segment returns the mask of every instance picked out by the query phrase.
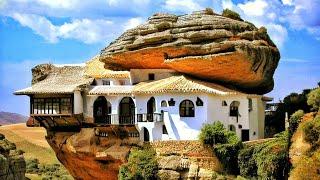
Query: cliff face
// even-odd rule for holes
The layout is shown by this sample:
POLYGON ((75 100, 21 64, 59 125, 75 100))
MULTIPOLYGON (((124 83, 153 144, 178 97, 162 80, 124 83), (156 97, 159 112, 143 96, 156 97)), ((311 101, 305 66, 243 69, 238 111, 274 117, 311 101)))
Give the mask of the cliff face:
POLYGON ((25 179, 26 168, 26 164, 23 156, 23 152, 16 149, 16 145, 12 143, 6 139, 4 135, 0 134, 0 179, 11 180, 16 180, 25 179))
POLYGON ((120 165, 126 162, 126 158, 130 152, 131 146, 135 145, 135 146, 139 145, 139 139, 137 138, 121 137, 114 132, 120 132, 125 129, 118 130, 117 127, 109 127, 107 128, 101 128, 97 129, 91 128, 82 128, 80 132, 52 132, 48 131, 47 141, 56 153, 56 155, 59 160, 68 170, 75 179, 109 179, 107 180, 117 179, 119 169, 120 165))
POLYGON ((186 15, 178 16, 171 14, 156 14, 150 17, 146 23, 129 30, 124 33, 107 47, 101 51, 100 60, 104 62, 106 67, 113 69, 122 69, 167 68, 191 75, 198 78, 232 85, 250 93, 265 93, 273 90, 273 75, 278 63, 280 56, 278 49, 270 39, 265 28, 258 29, 252 23, 235 20, 215 14, 211 11, 207 10, 186 15))

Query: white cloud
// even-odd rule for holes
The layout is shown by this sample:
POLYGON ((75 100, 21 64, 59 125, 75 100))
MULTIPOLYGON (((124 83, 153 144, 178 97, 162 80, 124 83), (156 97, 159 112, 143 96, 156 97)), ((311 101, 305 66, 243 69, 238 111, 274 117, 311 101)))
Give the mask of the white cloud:
POLYGON ((197 3, 192 0, 166 0, 164 6, 165 9, 171 11, 176 12, 180 12, 189 13, 193 11, 205 9, 197 3))
POLYGON ((35 33, 43 37, 50 42, 57 42, 58 40, 58 38, 56 34, 57 29, 50 21, 43 17, 37 15, 29 14, 23 14, 15 13, 11 16, 16 20, 23 26, 29 27, 30 28, 35 31, 35 33))
POLYGON ((253 1, 249 1, 243 4, 238 4, 238 6, 246 15, 251 16, 261 16, 265 14, 265 10, 268 6, 267 2, 266 2, 263 0, 257 0, 253 1))
POLYGON ((123 26, 123 29, 126 30, 133 28, 143 23, 143 19, 140 17, 135 17, 137 18, 132 18, 127 21, 123 26))
POLYGON ((11 16, 16 20, 22 25, 30 28, 37 34, 41 36, 51 43, 56 43, 60 38, 70 39, 74 39, 90 44, 90 43, 105 42, 109 38, 115 36, 116 30, 116 26, 112 21, 99 19, 89 20, 91 19, 75 19, 68 23, 64 23, 63 25, 57 26, 59 25, 54 25, 46 18, 38 15, 30 14, 22 14, 16 13, 11 16))
POLYGON ((292 0, 282 0, 282 3, 285 5, 292 5, 292 0))

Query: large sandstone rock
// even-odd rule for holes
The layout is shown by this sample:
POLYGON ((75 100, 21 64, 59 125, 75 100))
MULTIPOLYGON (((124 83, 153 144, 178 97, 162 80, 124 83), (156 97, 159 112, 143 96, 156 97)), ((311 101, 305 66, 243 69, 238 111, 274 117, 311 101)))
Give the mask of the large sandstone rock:
POLYGON ((80 132, 57 132, 47 131, 48 135, 46 139, 55 152, 57 157, 75 179, 84 180, 90 179, 103 180, 107 179, 110 180, 117 180, 119 168, 121 164, 125 163, 132 146, 139 146, 140 142, 138 138, 125 138, 123 139, 119 138, 115 132, 121 132, 115 128, 117 127, 102 127, 98 130, 93 128, 82 128, 80 132), (99 136, 102 132, 104 136, 99 136))
POLYGON ((209 10, 207 10, 186 15, 178 16, 170 14, 156 14, 150 17, 146 23, 138 26, 125 32, 117 39, 104 49, 101 52, 100 60, 104 62, 106 67, 116 70, 124 69, 155 68, 168 68, 203 79, 237 87, 247 92, 256 93, 266 93, 273 89, 273 75, 278 63, 280 56, 278 49, 270 39, 265 28, 258 29, 252 23, 235 20, 218 15, 209 10))
POLYGON ((15 144, 12 143, 6 139, 4 135, 0 134, 0 179, 7 180, 21 180, 25 179, 26 168, 26 164, 23 156, 23 152, 19 150, 17 150, 15 144))

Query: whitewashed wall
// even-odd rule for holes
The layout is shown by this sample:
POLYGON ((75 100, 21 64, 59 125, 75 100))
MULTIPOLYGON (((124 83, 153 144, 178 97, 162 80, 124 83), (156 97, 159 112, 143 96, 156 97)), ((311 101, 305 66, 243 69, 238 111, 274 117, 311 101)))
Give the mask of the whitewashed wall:
POLYGON ((151 73, 155 74, 155 80, 163 79, 166 78, 171 77, 174 72, 175 74, 175 71, 167 69, 131 69, 130 71, 130 75, 132 83, 133 84, 140 82, 147 81, 148 81, 149 73, 151 73))
POLYGON ((83 101, 82 96, 80 91, 75 91, 74 94, 74 114, 79 114, 83 113, 83 101))
POLYGON ((122 78, 115 79, 111 78, 103 78, 101 79, 95 79, 96 83, 96 85, 103 85, 103 80, 109 80, 110 82, 110 86, 116 85, 120 85, 120 81, 123 81, 124 83, 124 85, 131 85, 131 83, 130 79, 122 78))
MULTIPOLYGON (((203 94, 193 94, 183 93, 181 94, 163 94, 152 96, 155 98, 156 102, 156 112, 167 111, 167 116, 165 113, 164 119, 164 123, 166 127, 169 134, 169 139, 187 140, 192 140, 197 139, 201 128, 207 120, 207 110, 206 106, 207 102, 207 96, 203 94), (195 117, 180 117, 179 110, 179 106, 182 101, 187 99, 190 100, 194 103, 195 107, 195 117), (161 107, 161 101, 166 99, 167 103, 172 97, 176 101, 175 106, 161 107), (196 102, 198 96, 205 104, 202 106, 196 106, 196 102)), ((147 113, 147 101, 152 97, 151 95, 136 95, 137 113, 147 113)), ((162 132, 162 126, 161 128, 162 132)))

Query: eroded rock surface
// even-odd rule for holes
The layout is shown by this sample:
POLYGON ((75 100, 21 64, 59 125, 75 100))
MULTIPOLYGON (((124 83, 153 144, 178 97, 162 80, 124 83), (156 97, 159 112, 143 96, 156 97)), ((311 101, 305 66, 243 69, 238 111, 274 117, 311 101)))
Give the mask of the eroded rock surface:
POLYGON ((91 128, 82 128, 80 132, 48 132, 47 141, 56 153, 56 155, 59 160, 68 170, 73 177, 80 180, 101 179, 116 180, 118 176, 118 171, 121 164, 125 163, 128 155, 133 144, 134 145, 139 145, 139 140, 136 138, 129 138, 121 139, 115 134, 112 132, 121 132, 108 126, 108 128, 99 128, 100 135, 102 133, 108 137, 104 137, 97 134, 97 129, 91 128))
POLYGON ((203 79, 232 85, 237 87, 247 92, 256 93, 266 93, 273 89, 273 75, 278 63, 280 56, 278 49, 269 37, 265 28, 259 29, 249 22, 240 21, 221 16, 210 11, 206 10, 186 15, 178 16, 171 14, 156 14, 150 17, 147 22, 125 32, 117 39, 104 49, 101 52, 100 60, 104 62, 106 67, 116 70, 125 69, 138 69, 149 68, 153 69, 168 68, 203 79))
POLYGON ((26 167, 26 165, 25 160, 23 156, 23 152, 19 150, 17 150, 15 144, 7 140, 4 135, 0 134, 0 179, 7 180, 21 180, 25 179, 26 167))

